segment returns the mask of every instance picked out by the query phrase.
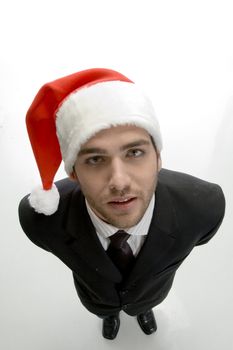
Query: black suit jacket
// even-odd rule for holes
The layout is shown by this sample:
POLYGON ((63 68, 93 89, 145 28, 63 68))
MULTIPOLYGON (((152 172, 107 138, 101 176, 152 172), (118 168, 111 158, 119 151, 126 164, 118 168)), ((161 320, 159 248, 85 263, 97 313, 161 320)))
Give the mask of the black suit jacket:
POLYGON ((147 238, 137 258, 134 266, 128 278, 123 280, 121 274, 107 255, 100 242, 87 212, 84 197, 77 184, 67 179, 62 180, 56 183, 61 197, 58 210, 55 214, 48 216, 36 213, 30 206, 26 195, 19 204, 19 217, 22 228, 31 241, 40 247, 54 254, 66 264, 73 272, 75 285, 81 301, 88 310, 96 314, 107 315, 122 309, 130 315, 135 315, 159 304, 167 295, 171 287, 177 269, 195 246, 207 243, 217 231, 224 217, 225 203, 223 192, 218 185, 204 181, 189 175, 169 170, 162 169, 159 174, 158 184, 155 195, 155 207, 147 238))

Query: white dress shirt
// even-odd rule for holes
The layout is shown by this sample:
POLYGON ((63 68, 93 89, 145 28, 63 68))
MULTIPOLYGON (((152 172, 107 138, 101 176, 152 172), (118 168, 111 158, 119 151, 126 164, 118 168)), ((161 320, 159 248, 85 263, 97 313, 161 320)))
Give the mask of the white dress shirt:
MULTIPOLYGON (((153 195, 148 207, 142 218, 137 225, 123 230, 130 234, 130 236, 127 242, 130 246, 135 257, 137 256, 145 240, 148 233, 153 213, 155 201, 155 195, 153 195)), ((86 200, 86 205, 88 213, 94 226, 96 230, 97 235, 104 249, 107 250, 110 243, 109 237, 116 233, 120 229, 118 228, 106 223, 97 216, 90 207, 86 200)))

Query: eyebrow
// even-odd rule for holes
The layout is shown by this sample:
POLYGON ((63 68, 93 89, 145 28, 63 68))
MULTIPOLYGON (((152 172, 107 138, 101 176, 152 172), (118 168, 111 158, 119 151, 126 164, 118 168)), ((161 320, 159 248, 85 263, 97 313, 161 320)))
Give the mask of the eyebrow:
MULTIPOLYGON (((80 156, 90 154, 106 154, 108 153, 106 149, 95 147, 90 147, 88 148, 84 148, 80 150, 78 155, 80 156)), ((142 139, 132 142, 128 143, 120 147, 120 151, 123 151, 130 148, 146 145, 150 145, 150 141, 142 139)))

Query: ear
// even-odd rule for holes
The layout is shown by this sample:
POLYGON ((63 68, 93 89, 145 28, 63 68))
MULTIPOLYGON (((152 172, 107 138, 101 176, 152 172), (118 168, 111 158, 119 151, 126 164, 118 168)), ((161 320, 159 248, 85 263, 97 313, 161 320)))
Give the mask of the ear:
POLYGON ((74 168, 73 169, 73 170, 70 174, 69 176, 70 180, 77 182, 78 182, 78 178, 74 168))

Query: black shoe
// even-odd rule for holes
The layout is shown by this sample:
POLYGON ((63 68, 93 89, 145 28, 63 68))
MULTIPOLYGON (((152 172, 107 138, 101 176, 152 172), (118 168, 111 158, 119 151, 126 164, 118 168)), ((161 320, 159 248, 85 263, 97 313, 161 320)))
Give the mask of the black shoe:
POLYGON ((116 337, 119 330, 120 324, 120 320, 118 315, 113 315, 115 316, 108 316, 103 319, 103 325, 102 334, 104 338, 113 340, 116 337))
POLYGON ((148 310, 147 312, 137 315, 137 320, 142 330, 145 334, 149 335, 153 333, 157 330, 157 327, 153 312, 152 310, 148 310))

